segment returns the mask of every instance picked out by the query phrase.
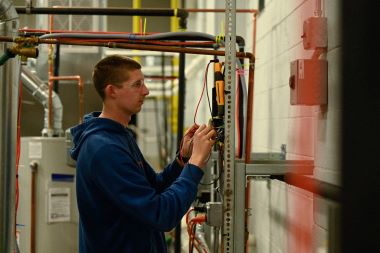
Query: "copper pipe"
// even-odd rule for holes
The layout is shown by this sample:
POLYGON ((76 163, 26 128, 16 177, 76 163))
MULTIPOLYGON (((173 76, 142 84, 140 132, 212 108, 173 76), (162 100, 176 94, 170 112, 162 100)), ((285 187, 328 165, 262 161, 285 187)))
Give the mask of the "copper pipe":
POLYGON ((257 12, 253 14, 253 31, 252 35, 253 33, 252 48, 252 52, 255 56, 256 54, 256 39, 257 23, 256 19, 258 12, 257 12))
POLYGON ((79 95, 78 93, 79 99, 79 123, 83 123, 84 111, 84 85, 83 80, 80 79, 78 85, 79 85, 78 89, 79 95))
POLYGON ((83 81, 79 75, 74 75, 76 76, 55 76, 49 77, 49 83, 56 80, 74 80, 78 81, 78 89, 79 107, 79 123, 82 123, 83 119, 84 111, 84 85, 83 81))
MULTIPOLYGON (((212 55, 221 56, 225 56, 225 51, 219 50, 208 50, 202 49, 184 48, 168 46, 148 45, 133 44, 125 43, 120 43, 110 42, 106 43, 92 42, 52 42, 47 39, 46 41, 42 41, 42 43, 47 43, 76 45, 99 46, 107 47, 112 48, 133 49, 140 50, 154 51, 167 52, 174 52, 190 54, 212 55)), ((237 52, 235 57, 242 58, 246 58, 250 59, 255 57, 251 53, 247 52, 237 52)))
POLYGON ((30 227, 31 225, 30 239, 31 237, 30 244, 30 253, 35 253, 36 251, 36 176, 38 165, 36 162, 30 162, 29 166, 31 170, 31 223, 30 227))
MULTIPOLYGON (((48 85, 49 89, 48 98, 48 127, 49 131, 53 129, 52 124, 52 119, 53 115, 52 108, 52 96, 53 86, 53 82, 50 81, 50 77, 53 76, 53 46, 54 45, 50 44, 48 46, 48 74, 49 80, 48 85)), ((49 31, 52 32, 53 28, 53 15, 49 15, 49 31)))
POLYGON ((0 41, 5 42, 15 42, 13 37, 5 36, 0 36, 0 41))
MULTIPOLYGON (((68 45, 89 46, 93 46, 113 48, 131 49, 151 51, 169 52, 173 52, 191 54, 211 55, 220 56, 225 56, 225 51, 219 50, 212 50, 189 48, 169 46, 149 45, 131 44, 127 43, 105 42, 88 42, 66 41, 60 41, 56 39, 38 39, 37 44, 57 44, 68 45)), ((0 36, 0 41, 7 41, 19 43, 18 42, 28 41, 29 38, 9 38, 11 37, 0 36)), ((236 57, 243 58, 254 59, 254 55, 249 52, 236 52, 236 57)))

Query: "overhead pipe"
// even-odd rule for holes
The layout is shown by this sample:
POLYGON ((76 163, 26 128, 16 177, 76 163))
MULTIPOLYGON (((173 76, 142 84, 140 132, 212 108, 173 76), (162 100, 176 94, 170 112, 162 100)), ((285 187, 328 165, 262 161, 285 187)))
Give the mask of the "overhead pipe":
POLYGON ((99 8, 77 7, 62 7, 58 8, 42 7, 23 7, 17 6, 16 10, 18 14, 43 14, 66 15, 96 15, 119 16, 153 16, 172 17, 176 17, 180 18, 179 22, 182 27, 186 28, 187 22, 188 12, 183 9, 155 8, 148 9, 118 8, 99 8))
MULTIPOLYGON (((19 88, 19 59, 15 58, 7 61, 0 68, 0 103, 1 107, 0 114, 0 252, 5 253, 14 253, 16 243, 15 236, 16 186, 16 177, 17 121, 18 110, 19 88)), ((18 16, 13 5, 12 1, 4 0, 0 0, 0 35, 11 36, 9 37, 17 36, 19 24, 18 16)), ((8 43, 3 43, 0 47, 0 51, 3 52, 12 45, 8 43)))
POLYGON ((49 114, 49 88, 46 83, 37 76, 26 66, 22 66, 21 77, 22 82, 27 91, 37 99, 44 107, 45 116, 44 117, 44 127, 42 131, 42 136, 61 136, 63 132, 62 127, 63 107, 60 99, 58 95, 52 90, 51 110, 53 115, 51 126, 49 129, 50 112, 49 114))
MULTIPOLYGON (((54 39, 46 39, 30 38, 16 37, 0 36, 0 42, 12 42, 19 43, 27 41, 34 41, 38 44, 56 44, 67 45, 90 46, 104 47, 111 48, 132 49, 149 51, 170 52, 190 54, 211 55, 221 56, 225 56, 225 51, 221 50, 211 50, 191 48, 170 46, 151 45, 137 44, 126 43, 108 42, 89 42, 67 41, 62 41, 54 39)), ((236 58, 245 58, 249 59, 253 64, 255 60, 254 55, 249 52, 236 52, 236 58)))
MULTIPOLYGON (((11 42, 20 43, 24 41, 35 41, 39 44, 56 44, 67 45, 90 46, 94 46, 111 48, 132 49, 151 51, 169 52, 173 52, 189 54, 213 55, 220 56, 225 56, 225 51, 219 50, 209 50, 192 48, 169 46, 152 45, 136 44, 129 43, 107 42, 90 42, 68 41, 62 41, 54 39, 46 39, 30 38, 16 37, 16 38, 5 36, 0 36, 0 42, 11 42)), ((237 52, 235 57, 242 58, 250 58, 254 59, 254 55, 249 52, 237 52)))
MULTIPOLYGON (((125 43, 121 43, 109 42, 105 43, 97 42, 64 42, 53 40, 46 39, 48 40, 41 40, 41 43, 46 43, 74 45, 95 46, 99 46, 113 48, 132 49, 152 51, 169 52, 176 52, 188 54, 195 54, 210 55, 225 56, 225 51, 219 50, 192 49, 192 48, 171 47, 169 46, 149 45, 145 45, 125 43)), ((255 58, 252 54, 248 52, 237 52, 235 57, 242 58, 255 58)))
MULTIPOLYGON (((68 45, 91 46, 95 46, 112 48, 116 48, 131 49, 152 51, 185 53, 191 54, 206 55, 225 56, 225 51, 219 50, 210 50, 190 48, 178 47, 174 47, 154 45, 146 45, 125 43, 107 42, 87 42, 65 41, 61 41, 54 39, 45 39, 31 38, 33 40, 37 40, 37 43, 42 44, 63 44, 68 45)), ((255 58, 253 54, 248 52, 236 52, 236 57, 241 58, 249 58, 249 67, 248 90, 247 113, 246 145, 246 153, 245 160, 247 164, 250 160, 251 141, 252 125, 253 103, 254 75, 254 70, 255 58)), ((3 36, 0 36, 0 41, 13 42, 19 42, 24 41, 30 39, 28 38, 15 38, 3 36)))
POLYGON ((66 38, 94 39, 117 39, 140 40, 187 40, 189 39, 194 40, 211 41, 215 41, 216 37, 213 35, 201 32, 193 32, 195 31, 187 32, 168 32, 151 34, 143 35, 138 35, 139 31, 137 30, 132 33, 96 33, 66 32, 58 33, 53 31, 39 37, 41 39, 66 38))
POLYGON ((170 17, 172 16, 181 18, 181 17, 185 18, 189 17, 187 11, 183 9, 157 8, 152 8, 148 9, 146 8, 142 9, 126 8, 99 8, 77 7, 61 7, 57 8, 47 7, 37 7, 27 8, 29 7, 16 6, 15 8, 18 14, 43 14, 66 15, 96 15, 119 16, 157 16, 170 17))

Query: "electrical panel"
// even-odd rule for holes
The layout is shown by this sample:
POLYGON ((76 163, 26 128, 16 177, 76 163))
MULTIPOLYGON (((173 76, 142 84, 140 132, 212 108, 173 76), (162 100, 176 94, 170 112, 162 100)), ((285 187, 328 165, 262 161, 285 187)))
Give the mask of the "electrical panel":
POLYGON ((303 28, 303 34, 302 36, 304 49, 309 50, 315 49, 318 48, 326 48, 327 46, 327 18, 321 17, 311 17, 304 21, 303 28))
POLYGON ((327 60, 305 59, 299 59, 292 62, 290 69, 291 73, 289 81, 290 91, 290 105, 323 105, 327 104, 327 60))

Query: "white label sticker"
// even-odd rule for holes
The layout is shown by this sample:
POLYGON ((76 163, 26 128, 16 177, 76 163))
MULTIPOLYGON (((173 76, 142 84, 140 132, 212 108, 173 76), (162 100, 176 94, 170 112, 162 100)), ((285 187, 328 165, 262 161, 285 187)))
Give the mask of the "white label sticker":
POLYGON ((29 142, 29 158, 40 159, 42 158, 42 143, 40 142, 29 142))
POLYGON ((48 221, 49 223, 56 222, 63 222, 70 221, 70 188, 49 188, 48 193, 48 221))

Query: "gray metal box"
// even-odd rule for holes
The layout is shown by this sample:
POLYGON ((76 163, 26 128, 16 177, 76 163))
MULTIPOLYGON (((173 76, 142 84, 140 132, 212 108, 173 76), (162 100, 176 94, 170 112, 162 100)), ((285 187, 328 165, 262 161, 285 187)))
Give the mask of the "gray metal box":
POLYGON ((308 50, 312 50, 318 48, 326 48, 327 46, 327 18, 323 17, 311 17, 304 21, 303 28, 303 34, 302 36, 304 49, 308 50))
POLYGON ((78 252, 78 215, 76 199, 75 180, 75 168, 71 167, 66 164, 66 145, 65 138, 43 137, 25 137, 21 139, 21 153, 19 167, 19 204, 17 216, 17 231, 20 248, 20 252, 27 253, 31 252, 31 247, 35 248, 34 252, 43 253, 73 253, 78 252), (33 163, 37 164, 37 168, 33 174, 30 166, 33 163), (32 211, 34 205, 34 216, 34 230, 32 227, 32 211), (32 237, 33 230, 35 231, 32 237), (32 197, 34 194, 34 201, 32 197))
POLYGON ((303 59, 299 59, 292 62, 291 63, 290 71, 291 73, 289 81, 290 91, 290 105, 323 105, 327 104, 327 61, 325 60, 303 59))

